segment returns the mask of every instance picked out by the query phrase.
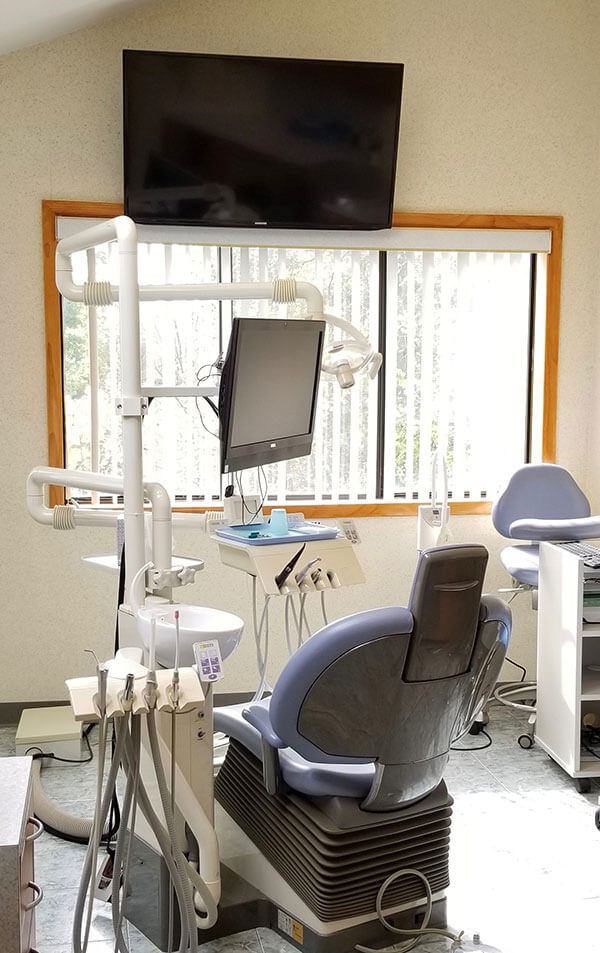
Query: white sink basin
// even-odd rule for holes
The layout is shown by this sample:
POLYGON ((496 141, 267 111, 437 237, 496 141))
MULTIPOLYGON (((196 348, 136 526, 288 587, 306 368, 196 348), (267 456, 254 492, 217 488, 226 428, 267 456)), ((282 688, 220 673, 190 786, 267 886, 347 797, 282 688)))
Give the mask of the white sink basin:
POLYGON ((180 667, 191 666, 195 663, 192 645, 197 642, 212 639, 218 641, 222 658, 226 659, 234 650, 240 641, 244 624, 242 620, 234 614, 212 608, 188 604, 174 604, 161 607, 141 608, 136 611, 136 618, 139 632, 145 648, 149 650, 153 617, 156 621, 155 630, 155 652, 156 662, 167 668, 173 668, 175 660, 175 644, 176 638, 175 611, 179 610, 179 630, 180 634, 179 663, 180 667))

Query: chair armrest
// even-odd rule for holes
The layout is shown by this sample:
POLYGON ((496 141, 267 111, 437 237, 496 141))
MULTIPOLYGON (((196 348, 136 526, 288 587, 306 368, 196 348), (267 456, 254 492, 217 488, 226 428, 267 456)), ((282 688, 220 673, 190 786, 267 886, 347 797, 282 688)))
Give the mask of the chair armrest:
POLYGON ((521 519, 513 521, 509 527, 510 538, 514 538, 545 541, 560 540, 574 540, 600 538, 600 515, 573 519, 554 519, 550 520, 540 519, 521 519))
POLYGON ((274 731, 271 725, 268 706, 260 703, 242 711, 243 718, 247 721, 261 734, 262 751, 263 782, 267 792, 273 796, 281 791, 283 782, 277 749, 287 747, 274 731))
POLYGON ((269 712, 268 708, 258 705, 254 705, 243 710, 242 714, 244 719, 251 724, 272 747, 277 748, 283 748, 287 746, 277 734, 276 734, 271 725, 269 712))

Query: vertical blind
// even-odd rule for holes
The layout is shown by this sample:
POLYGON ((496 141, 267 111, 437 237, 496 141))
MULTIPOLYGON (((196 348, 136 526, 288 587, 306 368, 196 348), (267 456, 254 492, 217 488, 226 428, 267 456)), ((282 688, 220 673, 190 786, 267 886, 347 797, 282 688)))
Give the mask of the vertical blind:
MULTIPOLYGON (((321 382, 313 454, 265 468, 269 499, 318 502, 374 501, 381 483, 384 500, 423 500, 429 498, 432 454, 439 448, 446 454, 453 500, 492 497, 503 478, 525 459, 529 378, 531 253, 526 252, 390 249, 382 256, 376 248, 249 247, 150 242, 139 244, 140 284, 271 280, 285 275, 312 282, 323 292, 325 311, 348 319, 385 353, 385 392, 361 373, 352 389, 342 392, 334 381, 321 382), (383 473, 377 472, 380 445, 383 449, 383 473), (379 324, 385 327, 385 340, 378 342, 379 324), (380 282, 387 291, 380 302, 380 282)), ((89 469, 94 459, 101 471, 119 474, 121 467, 121 426, 113 405, 120 388, 118 307, 92 308, 64 301, 63 310, 67 467, 89 469), (92 382, 97 379, 97 411, 92 415, 92 382)), ((216 382, 215 364, 226 348, 232 316, 285 316, 287 307, 263 301, 224 302, 144 302, 140 309, 143 384, 148 387, 216 382)), ((179 505, 209 504, 223 493, 218 463, 218 421, 209 405, 197 398, 155 399, 144 422, 144 471, 147 479, 162 482, 179 505)), ((116 280, 116 247, 103 245, 93 252, 96 280, 116 280)), ((264 491, 264 482, 252 471, 244 473, 243 492, 264 491)), ((90 254, 75 257, 75 280, 86 280, 90 254)), ((300 316, 305 305, 291 305, 291 313, 300 316)))

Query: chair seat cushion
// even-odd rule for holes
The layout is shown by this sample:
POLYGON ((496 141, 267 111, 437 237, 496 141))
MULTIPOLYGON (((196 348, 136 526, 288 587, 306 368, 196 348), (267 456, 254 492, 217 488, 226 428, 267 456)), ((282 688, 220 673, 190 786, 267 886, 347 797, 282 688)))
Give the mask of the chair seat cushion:
POLYGON ((501 560, 504 567, 513 578, 522 584, 537 587, 538 583, 539 559, 539 545, 518 545, 505 548, 501 554, 501 560))
MULTIPOLYGON (((344 796, 356 798, 364 798, 370 789, 375 773, 374 762, 358 764, 317 763, 309 762, 290 747, 279 749, 279 758, 283 779, 289 787, 298 792, 312 796, 344 796)), ((239 705, 218 707, 214 710, 214 729, 235 739, 242 744, 258 759, 262 761, 262 739, 260 733, 243 718, 243 710, 248 707, 247 702, 239 705)), ((268 708, 270 702, 268 698, 260 702, 261 706, 268 708)))

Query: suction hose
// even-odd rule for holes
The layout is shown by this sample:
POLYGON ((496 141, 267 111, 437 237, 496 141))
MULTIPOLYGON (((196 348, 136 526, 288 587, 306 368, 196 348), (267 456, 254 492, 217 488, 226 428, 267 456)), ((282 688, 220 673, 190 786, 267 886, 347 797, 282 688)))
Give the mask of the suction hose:
MULTIPOLYGON (((92 818, 83 818, 72 815, 63 810, 54 799, 49 796, 44 788, 41 776, 43 764, 43 758, 34 758, 32 766, 33 806, 35 815, 43 823, 45 830, 75 842, 84 844, 88 843, 92 831, 93 823, 92 818)), ((108 836, 109 828, 108 822, 104 827, 104 837, 108 836)))

